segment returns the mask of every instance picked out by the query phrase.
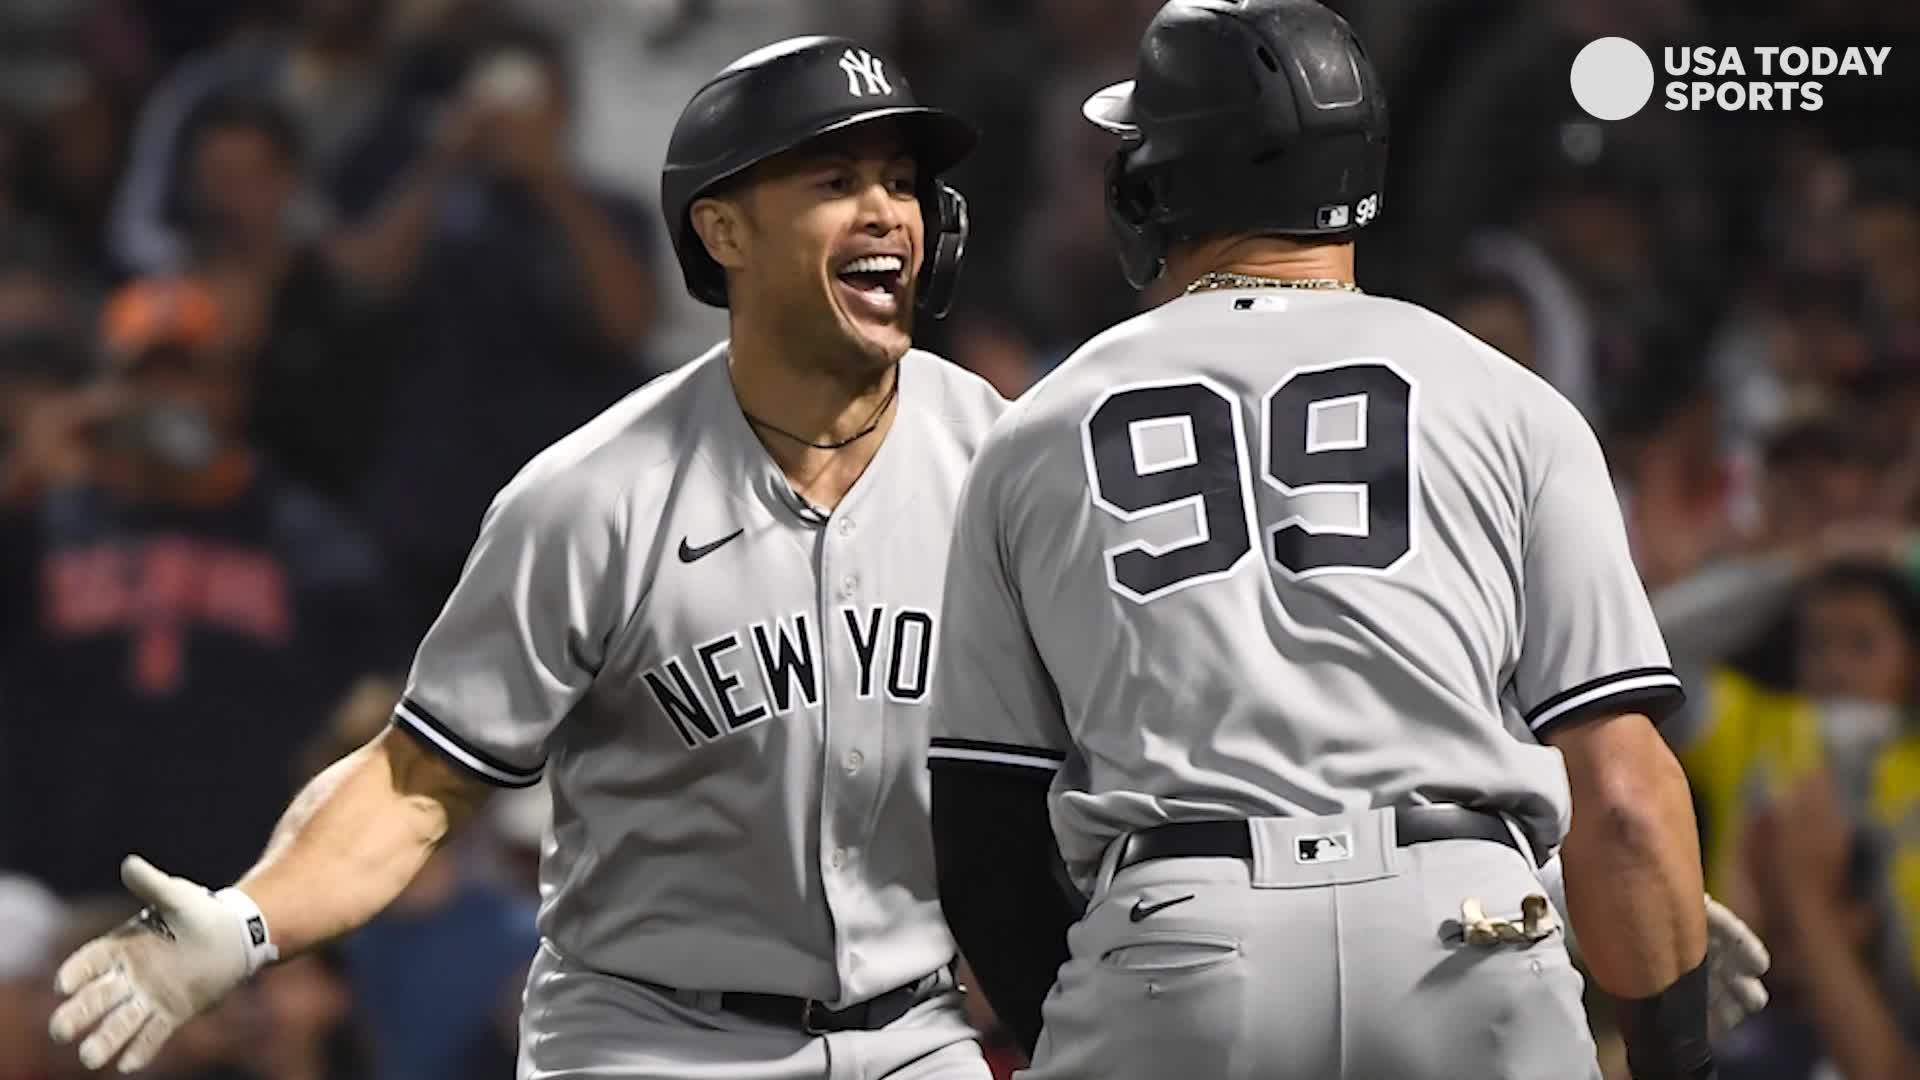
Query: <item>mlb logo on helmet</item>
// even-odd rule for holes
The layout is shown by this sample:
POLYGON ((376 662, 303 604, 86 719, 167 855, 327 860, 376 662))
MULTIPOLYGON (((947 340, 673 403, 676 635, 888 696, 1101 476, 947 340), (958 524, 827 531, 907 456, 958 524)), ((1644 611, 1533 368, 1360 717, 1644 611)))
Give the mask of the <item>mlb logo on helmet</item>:
POLYGON ((1343 204, 1323 206, 1319 208, 1317 219, 1318 227, 1324 229, 1335 229, 1347 227, 1350 219, 1348 206, 1343 204))

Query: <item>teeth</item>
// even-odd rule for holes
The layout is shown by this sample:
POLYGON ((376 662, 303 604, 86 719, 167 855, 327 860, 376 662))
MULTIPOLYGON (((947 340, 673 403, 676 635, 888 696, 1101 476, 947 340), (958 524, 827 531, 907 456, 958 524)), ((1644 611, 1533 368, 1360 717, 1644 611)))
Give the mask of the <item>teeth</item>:
POLYGON ((897 273, 905 266, 901 257, 890 255, 876 255, 858 258, 845 265, 841 273, 897 273))

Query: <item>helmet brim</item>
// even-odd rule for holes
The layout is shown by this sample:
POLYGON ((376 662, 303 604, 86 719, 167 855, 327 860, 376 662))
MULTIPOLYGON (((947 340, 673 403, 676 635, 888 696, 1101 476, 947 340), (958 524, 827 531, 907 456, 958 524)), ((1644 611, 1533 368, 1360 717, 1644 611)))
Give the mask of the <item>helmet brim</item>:
POLYGON ((1140 130, 1135 117, 1133 96, 1135 84, 1133 80, 1126 80, 1101 89, 1085 100, 1082 110, 1083 116, 1090 122, 1102 129, 1125 138, 1140 138, 1140 130))

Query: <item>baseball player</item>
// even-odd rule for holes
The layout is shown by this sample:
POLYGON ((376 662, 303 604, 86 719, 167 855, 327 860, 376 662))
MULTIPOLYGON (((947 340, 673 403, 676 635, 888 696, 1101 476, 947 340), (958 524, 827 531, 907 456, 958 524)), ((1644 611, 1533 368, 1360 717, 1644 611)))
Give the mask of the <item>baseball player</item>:
POLYGON ((1707 924, 1687 781, 1653 725, 1682 695, 1634 568, 1600 447, 1579 414, 1541 380, 1428 311, 1355 289, 1351 239, 1380 212, 1386 141, 1380 86, 1346 23, 1312 0, 1173 0, 1152 21, 1134 80, 1095 95, 1086 116, 1123 140, 1107 171, 1109 214, 1128 278, 1141 289, 1164 275, 1185 294, 1094 339, 1012 407, 983 446, 959 506, 942 615, 933 744, 935 842, 946 914, 989 999, 1027 1033, 1048 984, 1032 1078, 1599 1077, 1576 972, 1541 881, 1540 861, 1561 847, 1566 900, 1593 977, 1618 999, 1636 1078, 1709 1077, 1707 924), (1088 906, 1060 942, 1073 908, 1047 875, 1051 839, 1088 906))
POLYGON ((55 1038, 77 1040, 86 1065, 139 1069, 180 1026, 265 964, 349 931, 380 911, 494 789, 550 780, 554 823, 542 859, 541 943, 525 994, 519 1077, 780 1080, 988 1077, 950 970, 956 953, 939 911, 927 832, 926 721, 944 557, 965 465, 1004 404, 985 382, 909 345, 915 306, 945 310, 967 232, 964 201, 937 178, 972 148, 974 131, 952 115, 917 104, 905 78, 877 52, 840 37, 782 41, 738 60, 693 95, 671 137, 661 202, 690 291, 730 310, 730 341, 632 395, 537 457, 493 501, 460 582, 422 643, 390 728, 299 795, 254 871, 217 894, 130 857, 123 876, 150 907, 135 922, 78 950, 59 971, 55 1038))

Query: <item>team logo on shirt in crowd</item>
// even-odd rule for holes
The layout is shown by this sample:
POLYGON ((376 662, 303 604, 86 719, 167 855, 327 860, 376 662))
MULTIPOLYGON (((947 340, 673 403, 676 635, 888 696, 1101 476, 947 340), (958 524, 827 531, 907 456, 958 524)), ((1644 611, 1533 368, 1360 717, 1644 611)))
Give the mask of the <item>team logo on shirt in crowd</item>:
MULTIPOLYGON (((688 655, 677 655, 642 672, 642 679, 685 746, 692 749, 803 707, 817 707, 821 699, 821 637, 813 618, 803 613, 749 626, 694 646, 688 655)), ((832 611, 826 633, 842 635, 856 661, 855 697, 867 701, 880 696, 899 704, 919 704, 929 691, 933 662, 934 615, 925 609, 876 605, 863 608, 843 606, 832 611)))

